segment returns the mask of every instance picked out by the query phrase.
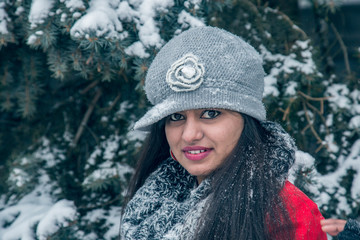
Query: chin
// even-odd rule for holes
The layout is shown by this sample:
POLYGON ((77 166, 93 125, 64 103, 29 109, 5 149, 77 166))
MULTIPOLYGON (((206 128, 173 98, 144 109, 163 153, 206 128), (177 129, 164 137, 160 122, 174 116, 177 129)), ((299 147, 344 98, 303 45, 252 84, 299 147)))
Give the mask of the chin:
POLYGON ((207 166, 207 164, 205 163, 204 163, 197 165, 198 166, 192 164, 185 166, 183 165, 188 172, 193 176, 199 177, 198 176, 204 177, 208 176, 211 172, 215 170, 214 166, 207 166))
POLYGON ((189 170, 188 171, 190 174, 191 175, 196 177, 207 178, 205 177, 209 175, 209 172, 205 171, 200 171, 192 170, 194 171, 189 170))

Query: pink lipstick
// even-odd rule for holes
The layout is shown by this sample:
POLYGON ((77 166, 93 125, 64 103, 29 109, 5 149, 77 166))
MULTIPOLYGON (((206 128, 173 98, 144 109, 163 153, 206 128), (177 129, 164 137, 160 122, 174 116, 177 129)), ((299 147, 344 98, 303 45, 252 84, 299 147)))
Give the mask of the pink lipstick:
POLYGON ((203 159, 206 157, 211 153, 212 150, 213 149, 200 146, 189 146, 182 149, 186 158, 192 161, 198 161, 203 159))

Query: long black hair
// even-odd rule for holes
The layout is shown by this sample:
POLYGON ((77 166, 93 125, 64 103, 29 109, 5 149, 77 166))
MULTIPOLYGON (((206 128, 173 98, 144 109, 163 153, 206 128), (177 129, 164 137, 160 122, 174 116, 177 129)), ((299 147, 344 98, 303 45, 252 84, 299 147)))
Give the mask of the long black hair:
POLYGON ((165 123, 166 119, 163 119, 156 123, 152 125, 150 132, 145 141, 142 147, 139 158, 136 165, 135 172, 130 181, 124 203, 124 207, 128 202, 134 195, 138 189, 142 186, 147 178, 159 165, 163 160, 167 159, 170 155, 170 149, 166 138, 165 131, 165 123))
MULTIPOLYGON (((280 194, 283 184, 275 176, 269 162, 265 161, 265 143, 268 133, 257 120, 242 113, 244 120, 244 129, 238 142, 231 154, 227 157, 219 168, 210 174, 211 182, 211 194, 198 225, 197 230, 193 238, 197 240, 226 239, 260 240, 273 239, 294 239, 295 231, 292 222, 284 204, 284 200, 280 194)), ((143 184, 145 180, 157 167, 162 161, 169 157, 169 147, 165 134, 165 119, 153 125, 149 135, 143 146, 143 150, 134 175, 129 187, 127 202, 143 184)))

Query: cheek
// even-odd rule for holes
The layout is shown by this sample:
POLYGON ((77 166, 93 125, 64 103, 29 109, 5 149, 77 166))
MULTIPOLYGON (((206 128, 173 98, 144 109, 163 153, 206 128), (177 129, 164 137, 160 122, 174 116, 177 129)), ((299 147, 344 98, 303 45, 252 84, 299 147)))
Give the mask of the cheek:
POLYGON ((167 141, 170 147, 170 148, 174 146, 176 141, 176 132, 174 128, 168 127, 166 124, 165 127, 165 133, 167 141))
POLYGON ((235 146, 238 142, 241 136, 243 130, 243 126, 241 125, 234 125, 236 126, 227 125, 231 127, 229 127, 218 133, 217 138, 219 143, 221 143, 227 153, 231 152, 235 146))
POLYGON ((230 123, 227 124, 225 124, 223 125, 227 127, 225 127, 218 133, 221 137, 221 138, 229 140, 235 140, 237 141, 240 137, 242 133, 243 129, 243 126, 238 124, 230 123))

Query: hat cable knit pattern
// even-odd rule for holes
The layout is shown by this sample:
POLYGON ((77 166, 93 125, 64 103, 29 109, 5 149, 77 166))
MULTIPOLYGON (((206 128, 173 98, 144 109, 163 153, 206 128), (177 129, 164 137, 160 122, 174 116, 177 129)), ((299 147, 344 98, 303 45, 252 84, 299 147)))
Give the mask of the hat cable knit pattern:
POLYGON ((145 91, 148 99, 154 106, 135 124, 134 129, 146 131, 150 131, 150 126, 165 117, 176 112, 193 109, 210 108, 219 108, 231 110, 247 114, 261 121, 266 119, 266 112, 262 100, 262 96, 264 88, 264 73, 261 57, 256 50, 241 38, 231 33, 221 29, 209 26, 190 29, 175 37, 162 47, 150 66, 145 81, 145 91))

